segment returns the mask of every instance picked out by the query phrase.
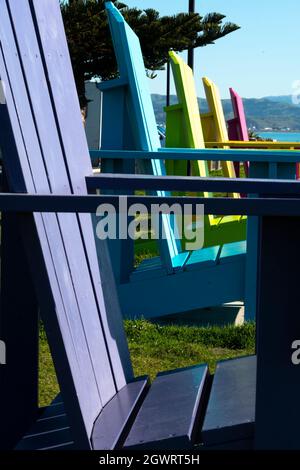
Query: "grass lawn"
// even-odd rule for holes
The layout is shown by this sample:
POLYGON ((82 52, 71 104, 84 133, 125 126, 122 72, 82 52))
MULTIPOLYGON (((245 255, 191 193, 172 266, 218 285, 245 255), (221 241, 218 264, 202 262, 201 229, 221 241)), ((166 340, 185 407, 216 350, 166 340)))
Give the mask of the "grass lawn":
MULTIPOLYGON (((134 370, 136 376, 148 374, 153 379, 157 372, 170 369, 198 364, 204 362, 208 363, 213 373, 216 361, 254 353, 255 343, 255 325, 251 323, 238 327, 231 326, 221 327, 205 327, 166 325, 162 326, 144 320, 124 321, 134 370)), ((40 392, 39 397, 41 406, 48 405, 58 392, 58 386, 44 330, 40 330, 40 392)))

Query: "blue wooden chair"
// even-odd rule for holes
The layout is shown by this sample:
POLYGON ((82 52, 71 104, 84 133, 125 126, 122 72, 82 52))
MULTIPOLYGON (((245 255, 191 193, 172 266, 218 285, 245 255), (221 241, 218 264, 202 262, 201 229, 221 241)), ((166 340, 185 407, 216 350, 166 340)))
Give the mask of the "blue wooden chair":
MULTIPOLYGON (((5 414, 2 397, 9 397, 18 382, 18 375, 23 366, 21 345, 14 344, 20 362, 13 365, 10 381, 1 386, 1 441, 13 435, 20 437, 16 449, 58 449, 171 448, 186 449, 191 447, 198 436, 207 398, 208 366, 204 365, 159 374, 150 388, 147 377, 134 379, 106 243, 99 244, 97 254, 91 215, 84 213, 60 212, 51 212, 35 212, 31 215, 21 214, 15 216, 14 227, 20 234, 34 286, 41 316, 44 323, 61 391, 61 395, 48 407, 42 410, 37 408, 24 418, 27 404, 32 402, 27 392, 37 386, 37 371, 28 376, 19 389, 22 406, 9 400, 4 403, 11 413, 5 414)), ((83 196, 87 194, 85 176, 93 174, 81 117, 58 0, 0 0, 0 69, 1 87, 0 120, 1 130, 0 141, 8 187, 12 192, 49 196, 83 196)), ((250 357, 219 364, 213 396, 203 427, 203 440, 208 444, 216 445, 219 441, 217 435, 220 429, 220 442, 228 441, 228 428, 232 429, 235 442, 251 440, 253 436, 255 369, 255 358, 250 357), (220 422, 214 418, 223 396, 217 390, 219 381, 223 388, 225 413, 220 422), (235 420, 234 410, 236 403, 242 412, 235 420), (236 375, 247 380, 246 391, 243 380, 236 384, 236 375)), ((25 302, 27 320, 22 333, 32 344, 32 367, 37 367, 36 309, 30 310, 30 302, 25 302)), ((1 323, 6 323, 7 336, 13 338, 16 327, 14 312, 1 311, 1 323)), ((11 296, 10 303, 15 306, 18 301, 11 296)), ((31 296, 24 293, 25 301, 31 296)))
MULTIPOLYGON (((246 242, 240 242, 207 248, 192 252, 183 251, 180 242, 175 236, 176 221, 165 214, 163 221, 166 238, 159 241, 160 257, 145 260, 134 270, 133 265, 133 241, 112 241, 110 250, 123 314, 127 317, 155 317, 183 312, 199 308, 204 308, 244 299, 244 279, 246 248, 246 242)), ((160 147, 153 107, 149 90, 139 41, 118 10, 112 3, 108 2, 106 6, 120 77, 115 80, 103 82, 99 86, 103 93, 103 111, 102 150, 125 150, 158 151, 160 147)), ((104 159, 102 163, 102 172, 135 173, 135 160, 114 160, 104 159)), ((158 153, 158 158, 149 160, 142 168, 142 172, 160 176, 166 174, 164 162, 158 153)), ((158 195, 170 195, 170 193, 159 191, 158 195)))
MULTIPOLYGON (((138 268, 133 270, 133 246, 128 242, 116 244, 111 253, 123 314, 128 317, 135 316, 155 317, 224 303, 245 298, 246 319, 256 319, 256 283, 252 280, 257 278, 258 270, 257 262, 258 230, 258 218, 249 216, 247 234, 247 257, 245 242, 227 244, 189 253, 183 251, 172 233, 173 221, 171 221, 168 241, 160 240, 160 257, 143 261, 138 268), (172 297, 165 293, 172 292, 172 297), (149 294, 155 292, 155 297, 149 294)), ((148 87, 142 55, 138 39, 113 4, 108 2, 107 6, 112 36, 120 74, 120 79, 99 84, 103 94, 103 113, 104 119, 102 147, 107 156, 112 150, 124 150, 120 159, 102 159, 103 170, 111 172, 134 172, 134 161, 125 156, 127 150, 149 151, 158 152, 159 159, 151 159, 143 170, 158 176, 166 174, 163 159, 168 157, 169 149, 161 149, 156 129, 154 112, 148 87), (115 132, 111 133, 113 127, 115 132)), ((279 162, 272 161, 272 153, 258 151, 242 152, 251 162, 252 167, 250 176, 254 178, 272 178, 295 179, 295 171, 293 163, 288 159, 288 154, 284 152, 279 162)), ((208 160, 229 160, 236 155, 233 150, 207 151, 203 161, 208 160)), ((192 158, 193 152, 195 161, 201 159, 201 151, 187 150, 183 156, 182 149, 172 149, 173 158, 192 158)), ((92 156, 101 157, 101 152, 90 152, 92 156)), ((162 195, 168 193, 158 192, 162 195)))

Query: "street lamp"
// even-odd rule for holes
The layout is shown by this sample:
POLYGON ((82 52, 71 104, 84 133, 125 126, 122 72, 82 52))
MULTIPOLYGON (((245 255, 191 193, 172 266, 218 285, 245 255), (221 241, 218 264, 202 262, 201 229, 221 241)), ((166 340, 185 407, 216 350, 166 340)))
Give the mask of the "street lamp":
MULTIPOLYGON (((188 64, 189 66, 193 71, 194 67, 194 49, 192 48, 188 50, 188 64)), ((189 13, 195 13, 195 0, 189 0, 189 13)))
MULTIPOLYGON (((168 59, 167 66, 167 86, 166 101, 166 105, 169 106, 170 104, 170 62, 168 59)), ((194 49, 192 48, 188 50, 188 64, 191 68, 193 71, 194 67, 194 49)), ((189 0, 189 13, 195 13, 195 0, 189 0)))

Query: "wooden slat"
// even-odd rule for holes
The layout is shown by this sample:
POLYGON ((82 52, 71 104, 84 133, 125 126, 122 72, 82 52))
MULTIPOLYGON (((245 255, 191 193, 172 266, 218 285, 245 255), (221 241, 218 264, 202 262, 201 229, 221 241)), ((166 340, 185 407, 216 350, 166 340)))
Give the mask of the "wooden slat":
POLYGON ((201 268, 205 268, 211 266, 215 266, 219 258, 219 254, 221 250, 221 246, 215 246, 213 247, 203 248, 202 250, 198 250, 191 253, 190 257, 186 264, 185 268, 189 271, 192 270, 196 270, 201 268))
POLYGON ((52 402, 50 405, 40 409, 39 417, 26 433, 15 448, 17 450, 63 450, 67 449, 70 450, 74 448, 74 443, 70 432, 70 428, 60 393, 52 402))
MULTIPOLYGON (((214 139, 217 143, 219 140, 224 141, 228 141, 228 133, 221 100, 219 90, 217 86, 211 80, 204 76, 203 80, 203 84, 208 105, 210 111, 213 117, 213 127, 215 135, 213 141, 214 139)), ((236 177, 234 166, 231 161, 226 161, 228 162, 222 163, 223 172, 225 176, 233 178, 236 177)), ((234 194, 234 197, 239 197, 239 194, 234 194)))
MULTIPOLYGON (((118 186, 124 189, 133 189, 137 190, 163 188, 179 191, 202 191, 207 190, 215 192, 227 192, 235 190, 243 191, 248 193, 270 195, 300 195, 300 186, 298 181, 287 179, 272 179, 268 180, 261 178, 247 178, 233 179, 213 177, 208 178, 175 176, 158 177, 151 175, 134 175, 112 174, 97 174, 99 175, 86 178, 88 185, 91 190, 100 189, 112 189, 118 186)), ((202 199, 204 203, 207 201, 202 199)))
POLYGON ((245 256, 247 252, 247 242, 245 241, 243 242, 236 242, 224 245, 222 247, 219 257, 219 262, 222 264, 230 262, 232 262, 236 256, 245 256))
POLYGON ((209 111, 212 115, 214 120, 215 140, 216 142, 220 140, 223 141, 228 141, 228 136, 226 124, 218 87, 207 77, 203 77, 203 84, 207 101, 209 107, 209 111))
MULTIPOLYGON (((178 100, 182 110, 183 116, 183 120, 182 125, 167 127, 166 132, 166 147, 172 147, 205 148, 205 146, 200 117, 199 109, 192 69, 172 50, 169 54, 171 59, 171 63, 178 100), (175 145, 177 137, 176 136, 179 132, 179 126, 184 128, 183 139, 179 145, 175 145)), ((197 161, 193 167, 193 173, 205 177, 209 176, 208 166, 206 161, 197 161)), ((166 108, 167 115, 173 106, 166 108)), ((205 193, 205 197, 211 197, 213 194, 205 193)))
MULTIPOLYGON (((37 1, 33 0, 33 7, 47 76, 49 80, 48 84, 54 105, 55 115, 58 125, 58 132, 62 145, 62 149, 69 178, 70 189, 73 194, 87 194, 85 177, 92 173, 92 168, 86 138, 82 121, 78 99, 60 8, 59 2, 51 0, 37 1)), ((98 243, 98 257, 101 270, 99 270, 93 225, 91 218, 88 214, 79 214, 79 224, 88 261, 88 265, 94 293, 90 296, 95 296, 108 350, 113 372, 114 380, 118 389, 122 388, 133 376, 129 353, 120 311, 117 300, 117 296, 113 295, 114 283, 106 247, 104 243, 98 243)), ((84 291, 90 302, 87 290, 84 291)), ((84 274, 80 268, 81 277, 84 274)), ((106 378, 102 377, 103 383, 106 378)))
POLYGON ((59 423, 57 428, 35 434, 34 432, 23 438, 18 445, 15 450, 63 450, 67 449, 70 450, 74 449, 74 445, 72 437, 70 433, 70 428, 67 426, 60 427, 59 423))
MULTIPOLYGON (((164 160, 187 159, 187 152, 189 160, 200 160, 223 161, 230 159, 230 161, 237 162, 245 158, 250 162, 265 163, 271 163, 275 162, 286 163, 296 163, 300 161, 300 150, 285 150, 279 149, 275 151, 266 149, 235 149, 237 148, 223 150, 225 149, 189 149, 175 148, 169 149, 160 147, 158 157, 164 160)), ((111 150, 107 151, 103 150, 95 151, 91 150, 90 154, 92 158, 105 158, 114 159, 119 158, 126 159, 130 159, 134 156, 135 159, 151 159, 155 154, 151 151, 133 151, 135 152, 129 151, 111 150)))
MULTIPOLYGON (((0 207, 2 211, 11 212, 20 212, 29 214, 33 212, 56 213, 90 213, 96 210, 100 203, 109 204, 116 208, 119 208, 119 197, 115 195, 107 195, 103 196, 93 195, 82 196, 70 195, 66 196, 56 195, 21 194, 11 193, 0 193, 0 207)), ((215 198, 207 199, 205 203, 205 212, 216 213, 225 215, 238 214, 248 215, 295 216, 299 216, 299 197, 293 197, 289 198, 281 197, 256 197, 258 198, 238 200, 229 198, 215 198)), ((139 203, 144 204, 146 208, 150 211, 153 204, 164 204, 171 205, 175 203, 183 209, 188 200, 179 196, 169 198, 153 196, 128 196, 128 205, 139 203)), ((199 202, 199 198, 195 197, 190 197, 188 201, 194 208, 199 202)))
POLYGON ((69 424, 65 413, 61 413, 55 417, 49 418, 51 417, 45 418, 39 418, 35 423, 34 427, 27 432, 26 435, 26 439, 27 437, 35 435, 50 432, 58 429, 69 428, 69 424))
POLYGON ((149 392, 144 401, 124 445, 124 449, 175 449, 173 448, 185 449, 190 448, 194 443, 199 424, 198 420, 202 409, 205 392, 206 381, 208 377, 208 369, 206 365, 195 366, 195 367, 162 373, 157 376, 152 385, 149 392))
POLYGON ((147 377, 140 378, 128 384, 119 391, 116 395, 104 408, 95 423, 92 438, 93 450, 111 450, 120 448, 122 446, 125 439, 136 416, 149 387, 149 381, 147 377))
POLYGON ((66 413, 64 404, 62 403, 58 403, 60 404, 54 404, 50 405, 44 409, 42 415, 37 419, 39 420, 46 419, 50 419, 64 415, 66 413))
MULTIPOLYGON (((236 91, 232 88, 230 88, 230 92, 233 110, 234 111, 234 115, 237 121, 237 130, 238 138, 235 140, 248 141, 249 141, 248 128, 246 120, 246 118, 244 110, 243 102, 241 98, 236 91)), ((230 140, 232 140, 230 137, 229 135, 230 140)))
POLYGON ((202 430, 202 438, 205 446, 219 445, 251 438, 252 440, 254 436, 255 404, 256 380, 256 356, 247 357, 224 361, 218 363, 214 378, 207 409, 202 430))

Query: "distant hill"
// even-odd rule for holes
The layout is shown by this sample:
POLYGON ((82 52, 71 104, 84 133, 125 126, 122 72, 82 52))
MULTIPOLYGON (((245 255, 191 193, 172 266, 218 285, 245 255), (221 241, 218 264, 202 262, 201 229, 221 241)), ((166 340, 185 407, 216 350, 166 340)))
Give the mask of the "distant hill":
MULTIPOLYGON (((248 127, 250 128, 255 127, 257 131, 262 131, 266 128, 271 128, 274 130, 280 130, 289 128, 291 131, 300 132, 300 106, 293 104, 291 96, 276 96, 257 99, 253 98, 249 99, 244 99, 244 104, 248 127)), ((166 100, 164 95, 153 94, 152 97, 157 123, 165 123, 165 114, 163 110, 166 100)), ((224 99, 222 102, 226 119, 233 117, 232 112, 231 101, 224 99)), ((198 98, 199 106, 202 112, 207 112, 206 99, 198 98)), ((173 94, 170 98, 171 104, 177 103, 177 97, 173 94)))
POLYGON ((273 102, 276 102, 288 104, 295 106, 297 105, 293 104, 293 96, 291 95, 282 95, 278 96, 268 96, 264 98, 267 99, 273 102))

